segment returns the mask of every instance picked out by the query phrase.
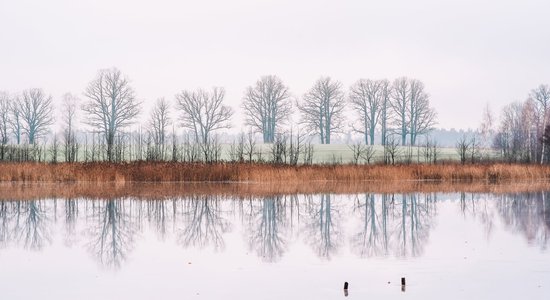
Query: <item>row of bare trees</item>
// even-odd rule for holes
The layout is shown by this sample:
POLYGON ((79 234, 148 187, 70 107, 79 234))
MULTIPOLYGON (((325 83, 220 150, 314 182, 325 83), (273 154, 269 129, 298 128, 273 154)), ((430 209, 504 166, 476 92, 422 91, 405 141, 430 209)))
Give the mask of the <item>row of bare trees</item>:
MULTIPOLYGON (((79 98, 71 94, 66 94, 63 98, 62 120, 65 161, 76 161, 79 148, 77 136, 77 116, 80 110, 84 115, 83 121, 91 127, 91 132, 100 134, 105 146, 106 160, 115 161, 116 143, 127 127, 135 123, 138 116, 141 112, 142 103, 136 99, 135 92, 128 79, 120 70, 114 68, 99 71, 97 76, 89 84, 84 93, 85 101, 81 104, 79 98)), ((14 97, 10 97, 7 93, 0 94, 0 142, 2 143, 0 160, 4 158, 10 134, 18 145, 23 143, 33 146, 37 143, 38 139, 45 136, 54 122, 52 100, 51 96, 47 96, 42 89, 29 89, 14 97), (23 137, 28 138, 24 142, 23 137)), ((229 120, 233 113, 230 107, 223 104, 225 93, 224 88, 213 88, 212 91, 199 90, 195 91, 183 91, 175 97, 180 115, 180 126, 193 132, 196 142, 202 144, 210 144, 212 132, 222 128, 229 128, 229 120)), ((158 147, 158 153, 165 153, 166 140, 168 127, 172 124, 169 111, 170 107, 169 102, 162 98, 155 103, 150 115, 147 128, 148 139, 158 147)), ((57 136, 51 142, 57 150, 57 136)))
POLYGON ((29 89, 22 92, 18 97, 12 98, 5 92, 0 93, 0 139, 3 145, 9 141, 9 133, 12 133, 18 145, 20 144, 23 135, 27 136, 29 144, 34 144, 36 140, 45 135, 48 131, 48 127, 53 124, 53 118, 52 97, 47 95, 40 89, 29 89))
POLYGON ((515 102, 505 106, 501 113, 500 122, 496 130, 493 143, 494 148, 499 150, 503 158, 509 161, 532 162, 543 163, 548 161, 549 154, 550 134, 550 129, 548 123, 550 104, 550 86, 542 84, 530 91, 527 100, 520 102, 515 102))
MULTIPOLYGON (((341 83, 329 77, 321 77, 306 94, 302 97, 301 101, 296 100, 295 104, 301 114, 301 123, 309 132, 318 136, 321 144, 330 144, 332 135, 343 131, 346 125, 345 109, 349 105, 356 119, 351 125, 352 130, 363 135, 365 143, 373 145, 375 141, 375 133, 380 132, 382 139, 380 144, 385 145, 390 134, 399 134, 402 146, 408 143, 415 145, 417 140, 417 136, 428 133, 436 123, 436 114, 429 102, 429 96, 424 89, 424 85, 421 81, 404 77, 398 78, 392 83, 385 79, 381 80, 361 79, 351 86, 347 96, 341 83)), ((247 125, 262 133, 264 142, 269 144, 274 141, 277 130, 290 116, 293 104, 288 87, 277 76, 263 76, 255 85, 248 88, 245 94, 243 105, 247 119, 247 125)))
MULTIPOLYGON (((350 88, 347 97, 341 83, 328 77, 321 77, 300 100, 292 97, 288 87, 277 76, 263 76, 253 85, 246 89, 242 103, 245 116, 245 123, 254 133, 261 133, 264 143, 276 144, 285 134, 283 126, 288 125, 294 106, 302 114, 298 131, 309 136, 318 136, 321 144, 330 144, 334 134, 343 132, 347 122, 354 119, 345 116, 348 104, 357 119, 349 124, 354 131, 363 134, 365 143, 375 144, 375 133, 380 132, 382 137, 381 144, 386 145, 389 134, 399 134, 402 144, 416 145, 417 136, 427 133, 436 122, 436 115, 429 103, 429 98, 421 81, 403 77, 395 80, 392 84, 387 80, 361 79, 350 88)), ((83 114, 81 119, 89 128, 92 134, 100 134, 107 161, 117 161, 115 145, 130 125, 135 124, 142 110, 142 102, 138 100, 128 78, 117 68, 100 70, 83 93, 84 101, 72 94, 64 94, 61 113, 62 135, 61 143, 56 134, 49 142, 53 147, 54 157, 60 152, 64 153, 64 160, 71 162, 78 160, 78 154, 82 144, 78 137, 78 126, 79 114, 83 114)), ((167 141, 170 127, 179 127, 188 131, 204 153, 210 152, 216 130, 229 129, 233 110, 224 103, 226 91, 218 86, 208 90, 184 90, 175 96, 174 113, 169 101, 160 97, 151 109, 146 128, 146 139, 138 141, 152 146, 155 158, 164 160, 167 149, 167 141), (177 123, 172 120, 172 114, 178 114, 177 123)), ((27 144, 33 147, 50 132, 50 126, 54 123, 52 100, 42 89, 29 89, 16 96, 11 96, 6 93, 0 94, 0 141, 2 146, 0 159, 4 159, 5 151, 12 150, 7 146, 11 136, 16 145, 27 144)))

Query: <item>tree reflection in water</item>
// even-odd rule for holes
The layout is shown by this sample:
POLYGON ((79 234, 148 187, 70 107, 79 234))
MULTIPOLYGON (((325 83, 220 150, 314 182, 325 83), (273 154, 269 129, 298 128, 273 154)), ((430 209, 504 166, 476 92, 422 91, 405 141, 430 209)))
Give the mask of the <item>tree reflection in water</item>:
POLYGON ((467 194, 461 191, 460 196, 460 205, 461 211, 464 217, 471 216, 479 219, 483 225, 483 231, 486 239, 489 240, 493 231, 495 225, 494 218, 494 210, 491 205, 494 201, 494 199, 478 194, 467 194))
POLYGON ((230 230, 230 223, 223 217, 220 202, 217 196, 195 196, 183 201, 183 220, 184 224, 183 229, 178 230, 178 242, 185 247, 193 247, 204 248, 211 245, 216 250, 223 250, 225 246, 223 235, 230 230))
POLYGON ((51 230, 49 222, 50 218, 46 209, 45 202, 44 200, 31 200, 29 201, 24 201, 16 204, 16 224, 13 230, 13 232, 19 242, 22 242, 25 248, 33 250, 41 250, 43 247, 51 242, 51 230))
POLYGON ((361 257, 365 257, 385 255, 389 254, 388 210, 391 203, 390 198, 387 194, 381 195, 377 202, 375 194, 365 194, 362 199, 357 195, 354 207, 354 211, 360 213, 362 221, 360 231, 351 237, 351 247, 353 251, 361 257))
POLYGON ((65 219, 64 217, 65 225, 65 245, 70 246, 74 245, 76 242, 76 237, 78 236, 76 231, 77 225, 77 220, 79 211, 78 206, 80 201, 77 199, 67 199, 64 201, 65 213, 65 219))
POLYGON ((308 222, 306 225, 306 229, 307 239, 312 247, 319 257, 327 259, 330 259, 332 255, 336 253, 341 245, 342 241, 342 234, 339 221, 340 221, 340 210, 333 204, 332 199, 333 195, 327 194, 321 194, 317 200, 314 196, 308 196, 305 202, 307 206, 308 222))
MULTIPOLYGON (((322 259, 330 259, 343 247, 349 246, 351 251, 361 257, 384 256, 417 256, 422 255, 437 213, 437 194, 363 194, 351 198, 329 194, 307 195, 276 195, 260 197, 233 198, 217 195, 188 196, 183 198, 148 200, 120 198, 102 200, 68 199, 56 202, 50 200, 0 201, 0 248, 20 246, 26 249, 39 250, 49 245, 53 236, 59 236, 66 246, 83 245, 101 265, 111 268, 119 268, 131 253, 139 233, 147 228, 154 232, 161 240, 174 239, 184 247, 204 248, 211 247, 215 250, 223 250, 225 246, 224 235, 230 231, 232 220, 242 223, 243 232, 248 248, 265 262, 278 262, 295 242, 304 242, 322 259), (62 224, 62 234, 54 235, 53 229, 62 224), (78 238, 84 231, 86 240, 81 243, 78 238)), ((488 194, 463 194, 450 195, 465 217, 473 217, 482 221, 484 231, 488 237, 495 226, 495 219, 500 216, 506 228, 524 236, 528 242, 547 249, 550 237, 550 205, 547 192, 539 193, 498 195, 488 194)))
POLYGON ((502 218, 505 225, 515 231, 523 233, 529 243, 537 244, 543 249, 547 249, 550 238, 549 213, 549 206, 548 202, 549 192, 539 192, 537 193, 516 194, 506 195, 501 195, 496 203, 497 209, 502 218))
POLYGON ((249 248, 254 250, 264 261, 271 262, 277 261, 282 257, 286 243, 284 238, 285 224, 285 203, 282 195, 265 197, 258 201, 251 202, 251 219, 249 222, 249 248))
POLYGON ((92 206, 92 223, 88 231, 91 240, 88 245, 91 252, 100 262, 104 266, 114 268, 118 268, 126 259, 129 252, 133 249, 135 236, 137 232, 136 224, 132 218, 128 207, 131 202, 127 202, 122 199, 101 200, 92 206))
POLYGON ((12 244, 22 245, 24 248, 32 250, 40 250, 51 242, 51 227, 54 223, 50 221, 51 219, 52 210, 48 210, 46 206, 47 201, 43 200, 30 200, 28 201, 0 201, 0 247, 6 247, 12 244))
POLYGON ((12 238, 11 234, 10 225, 11 220, 13 217, 13 213, 11 207, 14 206, 14 201, 0 201, 0 248, 7 247, 12 238))
POLYGON ((399 234, 401 256, 417 256, 422 254, 424 247, 429 235, 429 231, 433 221, 433 217, 436 212, 435 197, 430 194, 423 195, 419 194, 410 194, 401 196, 401 225, 400 236, 399 234))
MULTIPOLYGON (((165 240, 169 230, 169 222, 170 216, 169 207, 174 207, 169 204, 175 203, 176 199, 172 200, 145 200, 144 203, 146 206, 146 217, 148 222, 153 228, 160 240, 165 240)), ((141 209, 140 214, 141 216, 141 209)))
POLYGON ((399 256, 418 256, 422 254, 424 245, 428 238, 436 212, 435 205, 435 196, 430 194, 423 195, 415 194, 393 195, 386 194, 382 195, 366 194, 362 198, 356 197, 354 211, 359 213, 362 221, 359 231, 351 237, 351 247, 354 252, 362 257, 394 255, 399 256))

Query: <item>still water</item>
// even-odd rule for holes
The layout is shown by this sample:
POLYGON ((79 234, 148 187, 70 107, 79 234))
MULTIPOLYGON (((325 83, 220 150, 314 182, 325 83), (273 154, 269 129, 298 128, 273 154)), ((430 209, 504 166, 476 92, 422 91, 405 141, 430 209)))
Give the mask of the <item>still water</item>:
POLYGON ((344 298, 343 283, 349 282, 348 299, 550 299, 550 192, 506 194, 446 193, 274 195, 268 196, 191 195, 150 200, 125 197, 111 199, 67 198, 0 201, 0 299, 335 299, 344 298), (405 277, 408 284, 402 288, 400 278, 405 277))

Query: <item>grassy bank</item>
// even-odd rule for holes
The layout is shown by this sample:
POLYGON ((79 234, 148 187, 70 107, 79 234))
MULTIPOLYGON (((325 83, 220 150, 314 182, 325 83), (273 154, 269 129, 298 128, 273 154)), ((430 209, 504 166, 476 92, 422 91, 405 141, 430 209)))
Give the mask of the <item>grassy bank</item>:
POLYGON ((523 181, 544 180, 550 179, 550 166, 515 164, 485 164, 463 165, 454 163, 431 165, 426 164, 392 165, 311 165, 296 166, 263 164, 225 163, 210 164, 194 163, 146 162, 118 163, 64 163, 54 164, 32 163, 0 163, 0 181, 5 182, 115 182, 119 183, 130 182, 296 182, 319 181, 346 181, 350 182, 369 181, 389 181, 418 180, 448 182, 467 182, 478 181, 497 182, 511 180, 523 181))

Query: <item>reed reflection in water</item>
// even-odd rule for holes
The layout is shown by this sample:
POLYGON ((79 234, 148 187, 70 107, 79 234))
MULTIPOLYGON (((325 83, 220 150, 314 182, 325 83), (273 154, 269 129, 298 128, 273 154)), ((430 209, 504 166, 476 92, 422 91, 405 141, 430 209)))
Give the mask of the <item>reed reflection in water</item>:
POLYGON ((109 269, 117 269, 123 266, 145 231, 151 231, 162 241, 174 240, 183 249, 211 249, 218 252, 226 250, 228 234, 240 236, 245 246, 263 262, 278 262, 297 244, 307 245, 320 260, 329 260, 346 249, 360 258, 392 256, 397 257, 413 257, 422 256, 438 217, 438 206, 443 202, 452 204, 465 217, 473 217, 479 221, 487 237, 491 236, 495 221, 499 220, 511 232, 524 236, 527 242, 544 250, 548 247, 550 234, 550 204, 548 191, 527 193, 498 195, 463 193, 448 194, 430 193, 379 194, 371 193, 352 195, 319 194, 315 195, 279 195, 238 197, 218 195, 204 195, 145 200, 127 197, 98 200, 80 198, 76 199, 8 200, 0 201, 0 248, 20 248, 36 251, 44 250, 57 239, 68 247, 82 247, 102 266, 109 269))

